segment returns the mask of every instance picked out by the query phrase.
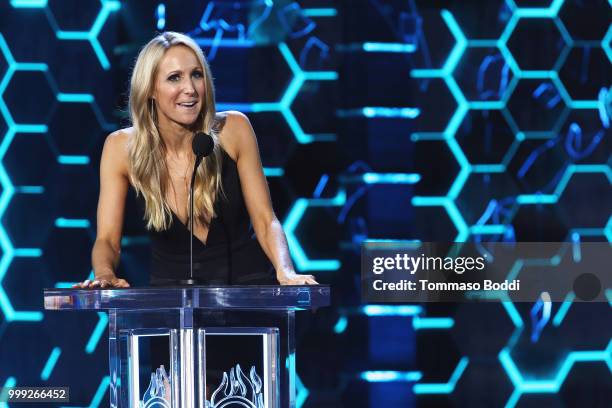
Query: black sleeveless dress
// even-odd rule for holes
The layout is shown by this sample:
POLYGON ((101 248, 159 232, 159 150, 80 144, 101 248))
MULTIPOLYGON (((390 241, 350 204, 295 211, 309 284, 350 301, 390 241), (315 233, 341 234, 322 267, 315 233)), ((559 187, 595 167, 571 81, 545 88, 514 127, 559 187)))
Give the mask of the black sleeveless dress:
MULTIPOLYGON (((200 285, 277 285, 274 268, 262 249, 253 233, 248 212, 245 205, 236 162, 222 149, 223 154, 222 173, 222 182, 225 198, 218 194, 215 205, 216 217, 211 221, 206 243, 194 237, 194 276, 200 279, 200 285)), ((151 242, 152 260, 149 282, 151 286, 175 286, 176 280, 187 278, 189 274, 189 247, 190 231, 173 212, 173 220, 169 229, 159 232, 151 230, 149 234, 151 242)), ((241 347, 237 345, 218 351, 208 357, 207 367, 212 376, 216 373, 220 376, 224 370, 229 370, 228 362, 234 362, 241 347)), ((152 371, 163 364, 169 371, 169 349, 168 338, 153 336, 150 340, 150 360, 152 371)), ((144 197, 138 196, 140 211, 144 215, 144 197)), ((241 353, 249 356, 252 351, 245 350, 241 353)))
MULTIPOLYGON (((223 154, 222 167, 222 183, 224 194, 217 194, 215 205, 216 217, 212 219, 205 244, 196 237, 193 243, 194 275, 203 285, 227 285, 278 284, 273 266, 262 249, 254 234, 245 204, 236 162, 221 148, 223 154)), ((153 286, 175 285, 176 280, 189 278, 189 246, 190 232, 186 225, 173 212, 171 225, 167 230, 159 231, 149 230, 151 245, 152 259, 149 283, 153 286)), ((140 195, 139 200, 142 212, 144 209, 144 198, 140 195)))

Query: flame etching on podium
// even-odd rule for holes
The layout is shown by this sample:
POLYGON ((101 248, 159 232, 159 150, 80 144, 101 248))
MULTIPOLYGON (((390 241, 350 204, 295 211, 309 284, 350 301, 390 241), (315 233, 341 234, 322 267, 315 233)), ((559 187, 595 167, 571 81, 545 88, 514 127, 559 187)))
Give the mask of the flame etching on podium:
MULTIPOLYGON (((249 372, 249 378, 244 373, 239 364, 230 369, 229 375, 224 371, 222 381, 212 395, 210 401, 206 401, 206 408, 230 408, 234 407, 255 408, 264 408, 264 404, 262 390, 262 380, 257 374, 254 366, 252 366, 249 372)), ((151 382, 144 394, 141 404, 141 408, 171 408, 170 399, 171 381, 168 376, 163 365, 151 374, 151 382)))
POLYGON ((258 408, 264 408, 262 389, 262 382, 260 378, 257 374, 253 365, 249 373, 250 380, 242 371, 239 364, 236 364, 235 368, 231 368, 229 378, 225 371, 220 385, 213 393, 210 401, 207 405, 207 408, 228 408, 235 407, 258 408))
POLYGON ((151 380, 149 385, 143 396, 143 400, 141 404, 142 408, 171 408, 170 399, 170 380, 163 365, 156 369, 155 373, 151 373, 151 380))

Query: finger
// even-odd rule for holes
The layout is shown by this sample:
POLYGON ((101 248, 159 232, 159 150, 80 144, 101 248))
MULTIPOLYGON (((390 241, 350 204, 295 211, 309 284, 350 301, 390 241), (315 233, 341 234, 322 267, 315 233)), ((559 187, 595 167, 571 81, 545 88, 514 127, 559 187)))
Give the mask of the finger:
POLYGON ((306 282, 309 284, 314 285, 318 284, 318 283, 314 277, 310 277, 306 279, 306 282))
POLYGON ((117 279, 115 286, 118 287, 128 287, 130 286, 126 280, 122 279, 117 279))
POLYGON ((115 279, 111 279, 108 283, 109 287, 113 288, 114 287, 118 287, 118 281, 115 279))
POLYGON ((109 286, 110 284, 111 283, 105 280, 101 280, 100 282, 100 286, 101 288, 105 288, 109 286))

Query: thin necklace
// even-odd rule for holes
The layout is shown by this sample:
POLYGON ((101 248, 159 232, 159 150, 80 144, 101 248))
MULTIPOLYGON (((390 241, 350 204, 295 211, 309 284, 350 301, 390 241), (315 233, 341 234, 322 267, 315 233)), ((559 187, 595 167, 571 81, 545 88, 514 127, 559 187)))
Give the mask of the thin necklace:
MULTIPOLYGON (((186 166, 185 174, 182 178, 182 181, 185 185, 185 189, 189 196, 189 184, 187 180, 188 175, 191 163, 191 154, 189 160, 190 164, 186 166)), ((174 202, 176 210, 179 211, 178 199, 175 187, 171 177, 169 176, 171 188, 172 188, 174 198, 174 202)), ((189 212, 187 212, 186 224, 189 228, 190 223, 189 222, 189 212)), ((168 165, 165 159, 166 168, 169 175, 168 165)), ((187 197, 187 198, 189 202, 189 197, 187 197)), ((179 212, 177 212, 178 217, 179 212)))

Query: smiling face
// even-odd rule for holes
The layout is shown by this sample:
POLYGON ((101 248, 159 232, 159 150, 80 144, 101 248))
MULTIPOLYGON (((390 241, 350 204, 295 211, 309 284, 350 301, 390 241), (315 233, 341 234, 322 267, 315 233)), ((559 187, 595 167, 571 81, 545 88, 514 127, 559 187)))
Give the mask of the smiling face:
POLYGON ((163 126, 167 122, 173 122, 184 127, 188 127, 194 124, 202 111, 206 92, 204 72, 196 55, 189 47, 181 45, 171 47, 167 50, 159 64, 155 82, 155 89, 152 96, 155 102, 159 124, 163 126))

